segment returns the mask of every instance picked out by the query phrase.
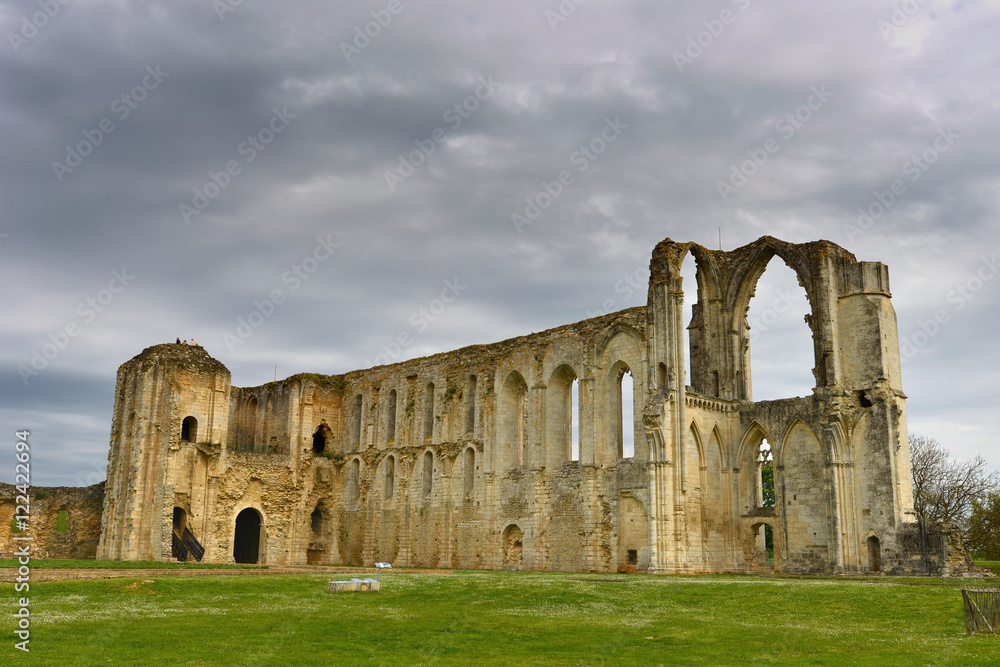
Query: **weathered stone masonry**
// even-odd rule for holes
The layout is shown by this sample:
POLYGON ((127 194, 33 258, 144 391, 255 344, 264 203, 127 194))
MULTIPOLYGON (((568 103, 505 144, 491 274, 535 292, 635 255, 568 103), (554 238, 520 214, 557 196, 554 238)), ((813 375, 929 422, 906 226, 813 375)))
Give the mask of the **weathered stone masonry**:
POLYGON ((50 487, 32 486, 28 488, 28 518, 26 530, 20 531, 15 524, 15 515, 23 516, 23 496, 14 485, 0 483, 0 544, 7 545, 8 554, 27 544, 33 558, 54 559, 91 559, 95 557, 101 532, 102 510, 104 502, 105 482, 87 487, 50 487), (14 542, 13 537, 17 534, 31 538, 29 542, 14 542))
POLYGON ((728 253, 666 239, 653 250, 647 305, 500 342, 335 376, 304 374, 252 388, 231 387, 229 371, 201 347, 154 345, 120 367, 118 374, 99 558, 168 560, 187 530, 205 550, 203 560, 217 562, 368 564, 378 560, 415 567, 676 572, 778 571, 795 572, 951 572, 962 567, 947 533, 915 538, 904 396, 901 385, 898 338, 885 265, 861 260, 827 240, 795 245, 767 237, 728 253), (754 403, 746 313, 758 279, 775 254, 796 272, 810 302, 816 384, 811 396, 754 403), (696 258, 698 298, 689 327, 692 377, 686 379, 680 267, 689 252, 696 258), (773 449, 775 503, 761 502, 760 447, 765 438, 773 449), (627 372, 633 375, 634 423, 621 424, 621 380, 627 372), (633 429, 635 445, 633 456, 623 457, 623 429, 633 429), (574 410, 579 416, 579 450, 575 458, 570 427, 574 410), (773 563, 763 549, 765 525, 774 537, 773 563), (580 389, 576 407, 571 399, 574 381, 580 389))

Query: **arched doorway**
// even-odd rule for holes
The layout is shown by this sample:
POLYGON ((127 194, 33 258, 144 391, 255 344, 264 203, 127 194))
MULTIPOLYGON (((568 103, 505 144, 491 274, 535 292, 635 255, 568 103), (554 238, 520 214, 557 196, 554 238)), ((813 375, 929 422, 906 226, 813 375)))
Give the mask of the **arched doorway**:
POLYGON ((233 555, 236 563, 257 564, 260 559, 262 524, 261 516, 258 511, 252 508, 247 508, 240 512, 236 519, 235 526, 233 555))
POLYGON ((183 537, 187 524, 187 515, 184 509, 180 507, 174 507, 173 512, 173 532, 179 537, 183 537))
POLYGON ((519 569, 522 563, 523 547, 523 531, 516 525, 512 524, 503 531, 503 569, 519 569))
POLYGON ((869 554, 869 572, 880 572, 882 567, 881 556, 881 549, 879 537, 873 535, 867 538, 867 543, 869 554))

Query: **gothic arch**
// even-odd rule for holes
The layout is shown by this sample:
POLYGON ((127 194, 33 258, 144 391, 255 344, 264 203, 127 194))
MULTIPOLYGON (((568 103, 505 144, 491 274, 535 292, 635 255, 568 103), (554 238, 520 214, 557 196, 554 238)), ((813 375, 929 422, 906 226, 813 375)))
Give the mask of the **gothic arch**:
POLYGON ((718 444, 720 450, 719 453, 720 454, 722 467, 731 467, 727 465, 727 461, 729 461, 729 444, 722 434, 719 424, 715 423, 712 428, 709 440, 715 439, 718 444))
POLYGON ((572 406, 572 393, 573 383, 579 379, 577 372, 568 363, 562 363, 550 374, 545 393, 545 422, 543 436, 544 448, 542 454, 542 461, 545 465, 554 467, 571 460, 572 438, 572 418, 575 408, 578 419, 582 411, 576 406, 572 406))
POLYGON ((767 431, 758 420, 753 420, 744 430, 738 441, 739 445, 736 452, 737 457, 733 467, 743 468, 747 466, 748 462, 752 463, 756 458, 756 449, 759 444, 760 438, 766 439, 772 446, 772 451, 775 446, 774 440, 769 436, 767 431))
POLYGON ((678 260, 676 270, 678 278, 680 270, 687 258, 688 254, 692 255, 695 260, 698 302, 706 302, 722 298, 721 279, 717 266, 708 251, 702 246, 691 242, 681 253, 678 260))
POLYGON ((641 351, 641 347, 645 342, 645 336, 629 325, 622 322, 614 322, 608 329, 605 334, 601 339, 597 347, 597 353, 598 357, 603 356, 607 347, 618 333, 622 333, 632 338, 638 351, 641 351))
POLYGON ((830 475, 822 443, 811 428, 803 420, 795 419, 785 436, 780 454, 782 495, 780 495, 781 509, 785 517, 785 536, 788 556, 797 563, 796 568, 808 571, 827 571, 832 564, 835 536, 830 520, 834 492, 830 486, 830 475))
MULTIPOLYGON (((746 513, 760 506, 760 477, 757 464, 758 448, 761 442, 766 439, 771 446, 772 457, 776 446, 767 431, 759 421, 755 420, 745 429, 741 437, 734 468, 738 468, 740 472, 738 476, 739 500, 740 513, 746 513)), ((777 487, 777 475, 775 475, 775 487, 777 487)))
POLYGON ((505 470, 510 467, 526 464, 528 429, 528 386, 523 375, 517 370, 512 370, 503 381, 498 398, 499 403, 496 415, 496 439, 497 443, 496 454, 496 470, 505 470))
POLYGON ((817 290, 810 279, 812 272, 809 262, 798 257, 787 248, 775 243, 768 237, 764 237, 753 249, 748 249, 749 260, 738 267, 730 277, 726 301, 733 305, 733 313, 738 317, 743 315, 760 278, 773 258, 777 256, 795 273, 801 286, 805 291, 814 317, 819 297, 817 290))
POLYGON ((701 434, 701 430, 699 427, 697 418, 693 417, 689 424, 688 431, 691 435, 698 454, 699 466, 703 466, 705 459, 705 451, 704 440, 701 434))
MULTIPOLYGON (((747 317, 751 300, 755 293, 759 281, 773 258, 777 255, 795 274, 800 286, 805 292, 809 308, 807 322, 812 347, 813 369, 813 387, 824 386, 832 381, 832 369, 828 369, 818 329, 821 325, 826 306, 822 299, 819 286, 813 283, 810 258, 800 256, 791 250, 794 246, 779 243, 769 237, 764 237, 746 249, 744 261, 738 262, 729 278, 728 287, 724 302, 729 306, 729 330, 737 332, 740 348, 735 351, 737 367, 743 365, 740 361, 741 355, 749 353, 749 335, 747 317)), ((752 378, 744 375, 737 385, 737 393, 742 396, 750 396, 752 378)))
POLYGON ((787 426, 779 441, 780 445, 771 441, 774 458, 776 465, 784 466, 786 449, 793 435, 796 428, 800 426, 807 430, 810 436, 819 443, 820 451, 824 459, 824 463, 828 460, 829 456, 827 449, 812 427, 797 415, 787 426))

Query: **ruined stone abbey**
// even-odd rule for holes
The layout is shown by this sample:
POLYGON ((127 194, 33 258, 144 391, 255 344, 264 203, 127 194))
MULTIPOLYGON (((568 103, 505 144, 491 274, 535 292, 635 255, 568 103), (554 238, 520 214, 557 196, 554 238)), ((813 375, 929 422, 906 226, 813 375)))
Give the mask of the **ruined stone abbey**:
POLYGON ((302 374, 253 388, 233 387, 228 369, 200 347, 166 344, 148 348, 119 368, 98 558, 289 564, 365 564, 386 560, 395 566, 677 573, 772 571, 830 573, 840 572, 947 573, 960 567, 949 531, 918 526, 913 510, 906 418, 896 323, 885 264, 860 260, 828 240, 796 245, 765 237, 728 253, 665 239, 652 252, 647 305, 512 339, 334 376, 302 374), (809 396, 754 402, 751 391, 749 301, 768 262, 776 256, 794 270, 809 300, 816 386, 809 396), (697 266, 697 297, 691 322, 683 322, 682 262, 690 252, 697 266), (622 423, 622 378, 633 376, 634 419, 622 423), (689 329, 691 374, 686 374, 684 328, 689 329), (634 435, 634 452, 622 448, 628 431, 634 435), (571 433, 578 419, 578 445, 571 433))

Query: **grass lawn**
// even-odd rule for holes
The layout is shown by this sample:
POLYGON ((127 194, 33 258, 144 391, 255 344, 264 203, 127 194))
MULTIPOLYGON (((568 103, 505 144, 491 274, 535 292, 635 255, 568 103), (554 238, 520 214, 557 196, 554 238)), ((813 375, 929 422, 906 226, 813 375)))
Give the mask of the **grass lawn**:
POLYGON ((326 593, 326 581, 339 575, 157 577, 31 583, 31 655, 13 649, 13 616, 17 596, 11 583, 1 584, 0 663, 28 665, 515 665, 733 665, 754 664, 975 665, 1000 664, 1000 637, 966 636, 961 598, 957 587, 908 583, 756 578, 751 576, 707 576, 701 577, 457 571, 450 575, 384 574, 382 593, 326 593))
MULTIPOLYGON (((102 561, 91 559, 31 559, 30 564, 32 569, 214 569, 267 568, 267 566, 217 563, 142 561, 102 561)), ((20 564, 17 559, 0 559, 0 568, 18 568, 20 564)))

